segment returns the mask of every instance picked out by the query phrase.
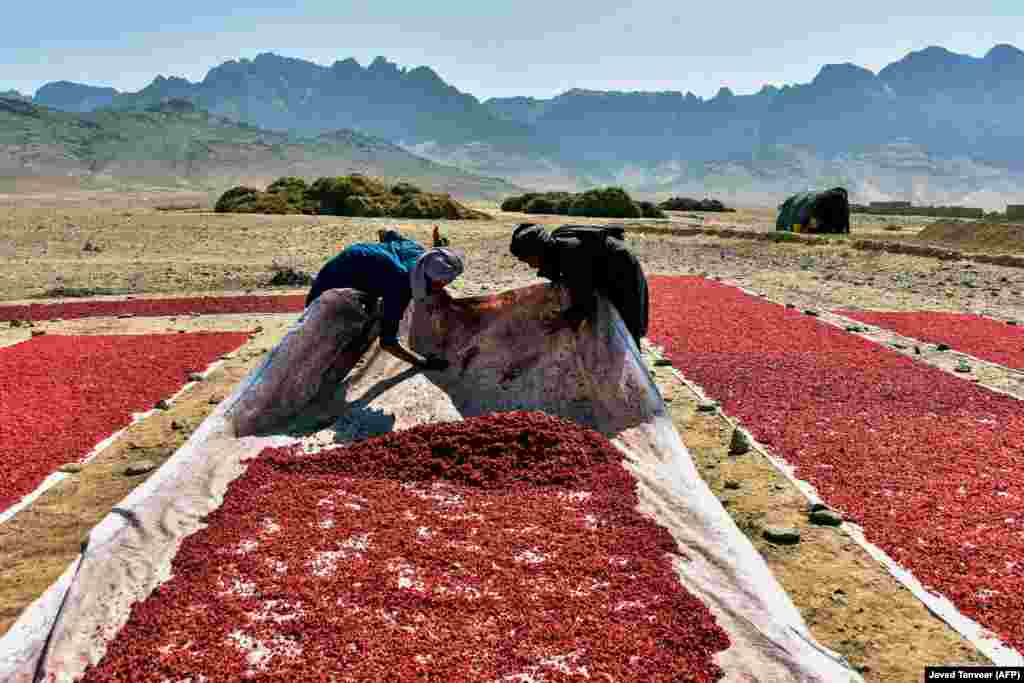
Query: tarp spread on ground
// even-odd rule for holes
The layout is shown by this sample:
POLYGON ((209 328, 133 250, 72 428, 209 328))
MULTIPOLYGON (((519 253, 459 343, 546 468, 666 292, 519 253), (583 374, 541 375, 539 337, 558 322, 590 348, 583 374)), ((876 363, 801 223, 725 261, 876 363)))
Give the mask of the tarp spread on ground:
POLYGON ((303 406, 312 393, 293 386, 347 360, 319 347, 333 335, 342 348, 355 337, 330 319, 331 306, 315 303, 282 342, 212 415, 180 451, 94 530, 85 553, 0 641, 0 679, 78 680, 111 680, 136 666, 161 680, 237 680, 239 672, 310 679, 329 671, 368 681, 415 671, 458 672, 462 680, 570 680, 606 672, 615 680, 671 680, 673 670, 705 680, 860 681, 837 657, 814 642, 792 603, 697 473, 617 313, 602 299, 596 320, 578 335, 551 327, 565 303, 561 289, 540 285, 453 305, 414 305, 402 328, 418 352, 443 354, 453 363, 447 372, 423 374, 373 348, 325 405, 303 406), (259 404, 287 425, 237 438, 234 420, 259 404), (601 435, 530 412, 496 415, 507 411, 542 411, 597 430, 601 435), (324 598, 336 608, 324 614, 324 598))
POLYGON ((850 233, 850 209, 847 190, 838 187, 822 192, 809 192, 799 193, 788 198, 780 205, 776 225, 776 230, 812 233, 850 233))

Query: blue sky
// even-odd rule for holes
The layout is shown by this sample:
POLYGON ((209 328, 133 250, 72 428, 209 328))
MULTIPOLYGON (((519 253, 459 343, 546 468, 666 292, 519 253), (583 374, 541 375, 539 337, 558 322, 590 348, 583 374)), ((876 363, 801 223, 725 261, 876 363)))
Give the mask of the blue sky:
POLYGON ((449 83, 480 98, 516 95, 548 97, 573 87, 616 90, 689 90, 708 98, 724 85, 742 95, 765 85, 811 81, 823 63, 852 62, 876 71, 910 51, 936 45, 980 57, 997 42, 1024 46, 1024 1, 864 0, 853 3, 789 0, 772 3, 732 0, 690 3, 673 0, 610 1, 504 0, 449 1, 397 0, 362 2, 311 0, 290 8, 262 0, 241 4, 191 0, 153 3, 119 0, 88 3, 15 2, 4 7, 4 27, 0 32, 0 90, 13 88, 30 94, 47 81, 64 79, 137 91, 159 73, 201 80, 216 63, 269 51, 326 65, 352 56, 364 65, 380 54, 403 66, 430 65, 449 83))

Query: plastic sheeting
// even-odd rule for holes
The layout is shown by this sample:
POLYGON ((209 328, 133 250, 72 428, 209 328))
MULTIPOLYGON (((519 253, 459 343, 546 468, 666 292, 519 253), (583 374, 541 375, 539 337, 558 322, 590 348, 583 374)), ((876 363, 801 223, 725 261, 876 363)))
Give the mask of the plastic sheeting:
POLYGON ((94 529, 85 553, 46 594, 30 607, 0 643, 0 680, 33 681, 38 671, 48 680, 71 681, 102 657, 107 643, 127 620, 131 603, 143 599, 168 576, 172 559, 182 539, 200 527, 204 516, 218 507, 228 483, 244 471, 246 460, 268 446, 301 441, 310 449, 422 424, 514 409, 538 410, 573 419, 607 434, 624 453, 626 466, 636 478, 641 507, 674 535, 681 551, 676 563, 681 583, 708 606, 733 643, 717 657, 728 681, 860 681, 839 657, 814 642, 794 605, 700 477, 679 436, 631 338, 614 309, 602 298, 594 323, 585 323, 578 335, 558 326, 559 311, 567 305, 564 291, 544 284, 490 296, 413 305, 402 327, 417 352, 442 354, 452 363, 448 371, 423 373, 374 348, 336 387, 327 368, 344 369, 355 362, 341 353, 366 330, 366 322, 340 299, 313 305, 259 368, 252 372, 203 424, 181 450, 94 529), (327 430, 308 427, 309 415, 333 415, 327 430), (262 432, 263 436, 237 436, 239 425, 245 433, 262 432))

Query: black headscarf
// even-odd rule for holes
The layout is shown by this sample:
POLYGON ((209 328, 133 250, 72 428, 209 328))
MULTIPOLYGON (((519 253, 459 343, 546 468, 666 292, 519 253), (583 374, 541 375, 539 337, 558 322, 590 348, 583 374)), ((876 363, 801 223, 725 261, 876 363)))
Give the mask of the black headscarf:
POLYGON ((514 230, 510 246, 511 254, 517 258, 534 255, 542 255, 549 238, 543 227, 535 224, 521 224, 514 230))
POLYGON ((391 229, 381 230, 379 237, 379 243, 386 243, 396 241, 401 241, 405 239, 397 230, 391 229))

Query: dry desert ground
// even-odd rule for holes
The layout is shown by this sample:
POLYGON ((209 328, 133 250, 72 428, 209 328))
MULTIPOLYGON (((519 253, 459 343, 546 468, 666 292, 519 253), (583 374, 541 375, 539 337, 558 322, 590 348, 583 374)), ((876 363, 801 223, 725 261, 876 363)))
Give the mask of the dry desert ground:
MULTIPOLYGON (((434 222, 311 216, 222 215, 194 208, 166 210, 169 206, 190 206, 203 198, 137 194, 128 196, 0 198, 0 303, 51 301, 54 290, 92 289, 114 297, 165 297, 201 293, 304 293, 301 288, 272 288, 268 284, 276 269, 288 268, 311 273, 346 244, 375 239, 378 228, 391 227, 428 243, 434 222)), ((663 366, 653 371, 679 430, 709 485, 765 558, 821 643, 846 656, 871 681, 918 681, 926 664, 985 660, 973 647, 930 613, 844 533, 831 528, 809 528, 798 546, 776 546, 756 533, 765 523, 792 524, 805 517, 806 503, 797 490, 757 453, 740 459, 727 456, 731 428, 717 415, 697 412, 698 399, 663 366)), ((627 238, 649 274, 701 274, 735 282, 774 301, 820 310, 855 307, 895 310, 946 310, 983 313, 1002 319, 1024 319, 1024 269, 853 249, 844 239, 816 245, 697 235, 678 236, 636 232, 627 238)), ((146 477, 123 477, 124 464, 144 456, 158 463, 170 456, 230 389, 283 334, 295 314, 37 322, 34 329, 67 334, 132 333, 170 330, 261 330, 219 370, 170 409, 134 425, 96 460, 40 498, 31 508, 0 528, 0 632, 63 571, 91 527, 146 477)), ((533 273, 508 255, 509 232, 520 222, 564 223, 564 218, 502 214, 494 205, 476 205, 494 213, 495 221, 439 223, 455 246, 467 253, 467 272, 451 289, 462 295, 493 292, 535 281, 533 273)), ((665 221, 626 221, 627 225, 664 227, 733 226, 746 230, 773 230, 773 209, 744 209, 732 214, 674 214, 665 221)), ((853 237, 911 240, 931 219, 854 216, 853 237)), ((0 346, 26 338, 31 331, 0 321, 0 346)))

